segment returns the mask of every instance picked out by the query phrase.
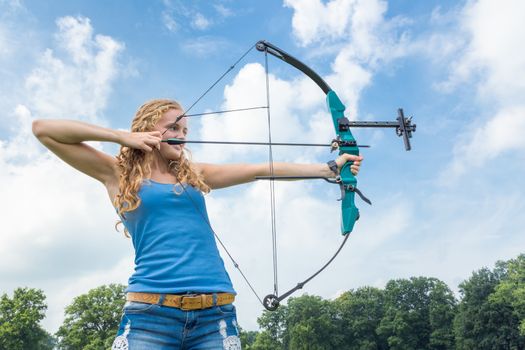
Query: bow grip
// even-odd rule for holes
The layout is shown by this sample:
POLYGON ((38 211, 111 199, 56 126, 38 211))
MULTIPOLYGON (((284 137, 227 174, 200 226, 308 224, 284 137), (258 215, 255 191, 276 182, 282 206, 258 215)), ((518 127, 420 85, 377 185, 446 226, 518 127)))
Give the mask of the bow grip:
POLYGON ((349 161, 343 165, 340 173, 341 179, 341 184, 345 193, 341 203, 342 207, 342 211, 341 230, 342 235, 346 235, 352 232, 355 223, 359 217, 359 211, 355 204, 355 192, 348 190, 346 186, 353 186, 354 189, 357 184, 357 180, 350 170, 350 166, 353 162, 349 161))

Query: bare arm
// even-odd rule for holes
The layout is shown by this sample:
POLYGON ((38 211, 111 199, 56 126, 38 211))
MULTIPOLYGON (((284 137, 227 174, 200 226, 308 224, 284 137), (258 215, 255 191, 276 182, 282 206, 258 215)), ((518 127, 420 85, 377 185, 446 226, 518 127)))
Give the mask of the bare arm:
POLYGON ((160 139, 160 134, 157 138, 157 132, 145 133, 132 133, 105 128, 94 125, 72 120, 35 120, 33 124, 33 132, 40 142, 64 161, 76 169, 102 182, 106 187, 118 181, 118 176, 115 157, 103 153, 88 145, 83 141, 99 141, 114 142, 119 144, 150 151, 152 147, 156 147, 160 139))
MULTIPOLYGON (((268 163, 260 164, 237 164, 219 165, 200 163, 196 163, 198 170, 203 174, 205 181, 212 189, 223 188, 249 182, 254 181, 256 176, 267 176, 271 175, 270 167, 268 163)), ((316 164, 277 163, 276 163, 273 163, 273 174, 276 176, 315 176, 332 177, 335 176, 326 163, 316 164)), ((354 161, 354 165, 351 166, 352 171, 355 175, 358 173, 361 162, 363 158, 345 154, 338 157, 336 160, 339 170, 346 161, 354 161)))

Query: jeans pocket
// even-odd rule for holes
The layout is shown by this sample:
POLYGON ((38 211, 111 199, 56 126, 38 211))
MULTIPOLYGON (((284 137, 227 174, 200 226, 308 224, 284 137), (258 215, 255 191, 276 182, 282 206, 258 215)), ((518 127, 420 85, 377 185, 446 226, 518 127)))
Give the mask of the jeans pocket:
POLYGON ((129 301, 124 306, 124 313, 134 313, 132 314, 146 312, 152 309, 156 306, 158 305, 154 304, 144 303, 139 302, 129 301))
POLYGON ((231 303, 229 304, 228 304, 217 306, 217 309, 220 314, 227 315, 234 314, 236 313, 236 309, 234 305, 231 303))

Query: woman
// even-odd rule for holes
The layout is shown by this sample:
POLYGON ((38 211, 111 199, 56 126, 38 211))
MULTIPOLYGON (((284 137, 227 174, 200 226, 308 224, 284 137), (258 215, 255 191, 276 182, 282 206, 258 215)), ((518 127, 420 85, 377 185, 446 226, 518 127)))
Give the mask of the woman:
MULTIPOLYGON (((126 305, 113 349, 241 349, 233 303, 235 292, 218 251, 206 211, 203 195, 211 190, 254 181, 256 176, 270 175, 269 164, 246 164, 216 165, 190 162, 182 144, 172 145, 160 141, 170 138, 185 139, 188 130, 181 106, 175 101, 160 99, 149 101, 139 108, 132 123, 131 132, 108 129, 76 121, 60 120, 38 120, 33 123, 33 133, 46 147, 74 168, 98 180, 105 186, 109 196, 124 224, 126 233, 131 235, 135 251, 135 271, 129 280, 126 305), (122 146, 118 157, 110 156, 87 145, 84 141, 98 141, 115 142, 122 146)), ((273 174, 293 176, 309 175, 330 177, 334 175, 327 164, 305 164, 273 163, 273 174)), ((353 161, 352 172, 357 175, 362 158, 350 155, 342 155, 335 160, 339 170, 346 161, 353 161)))

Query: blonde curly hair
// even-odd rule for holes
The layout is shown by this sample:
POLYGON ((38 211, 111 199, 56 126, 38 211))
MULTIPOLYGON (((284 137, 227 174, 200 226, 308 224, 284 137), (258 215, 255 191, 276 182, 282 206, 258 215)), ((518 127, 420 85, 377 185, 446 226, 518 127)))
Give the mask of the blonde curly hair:
MULTIPOLYGON (((117 157, 117 165, 120 171, 119 178, 119 191, 114 201, 114 204, 120 216, 124 218, 126 213, 134 210, 140 205, 141 200, 137 194, 144 180, 150 178, 151 174, 151 161, 153 156, 151 152, 146 152, 142 150, 122 146, 117 157)), ((131 126, 131 132, 145 132, 154 131, 154 128, 165 112, 171 109, 177 109, 182 111, 182 107, 178 102, 167 99, 154 99, 143 104, 136 113, 131 126)), ((183 154, 179 160, 173 160, 169 161, 169 169, 175 176, 178 182, 188 184, 198 189, 204 193, 208 193, 211 189, 204 181, 202 177, 194 168, 191 163, 189 151, 185 148, 183 154)), ((174 191, 176 196, 182 192, 174 191)), ((127 230, 125 229, 125 235, 129 237, 127 230)), ((118 221, 117 225, 122 222, 118 221)))

